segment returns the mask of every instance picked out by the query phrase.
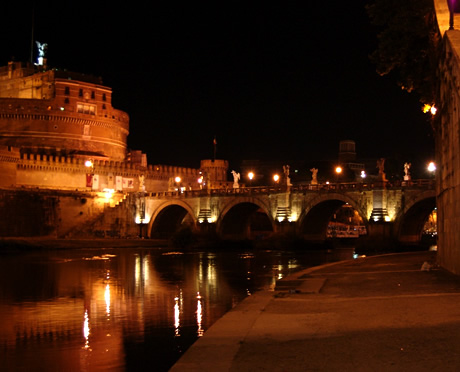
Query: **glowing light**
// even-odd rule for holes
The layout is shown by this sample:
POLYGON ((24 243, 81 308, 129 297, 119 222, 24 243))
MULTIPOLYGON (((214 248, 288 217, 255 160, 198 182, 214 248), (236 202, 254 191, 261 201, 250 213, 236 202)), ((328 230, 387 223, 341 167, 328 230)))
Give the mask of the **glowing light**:
POLYGON ((248 177, 250 181, 251 180, 252 181, 254 177, 254 173, 252 171, 248 173, 248 177))
POLYGON ((273 176, 273 180, 276 182, 278 182, 280 177, 278 176, 280 175, 276 174, 273 176))
POLYGON ((197 333, 198 337, 201 337, 204 333, 204 331, 202 327, 202 307, 201 298, 202 298, 199 292, 197 292, 197 312, 196 310, 197 318, 197 324, 198 328, 197 333))
POLYGON ((337 166, 335 170, 337 174, 340 174, 342 172, 342 168, 339 166, 337 166))
POLYGON ((175 320, 174 324, 175 330, 175 334, 176 336, 180 336, 180 330, 179 332, 180 322, 180 312, 179 301, 179 297, 175 297, 174 300, 175 300, 174 311, 174 320, 175 320))
POLYGON ((84 348, 87 349, 89 349, 89 338, 90 332, 89 319, 87 310, 85 310, 84 319, 83 329, 83 333, 85 340, 85 344, 84 348))
POLYGON ((135 218, 135 223, 138 224, 148 224, 150 220, 150 216, 146 214, 144 218, 142 220, 140 216, 141 215, 137 215, 135 218))
POLYGON ((289 222, 294 222, 298 220, 298 214, 294 212, 293 214, 292 212, 288 219, 289 222))
POLYGON ((135 256, 135 265, 134 270, 135 284, 136 288, 139 288, 141 283, 141 264, 140 257, 137 253, 135 256))
POLYGON ((434 162, 430 162, 428 165, 427 169, 429 170, 427 171, 434 172, 436 170, 436 166, 434 162))
POLYGON ((110 314, 110 307, 111 301, 110 290, 110 286, 111 285, 107 284, 105 290, 105 294, 104 294, 106 305, 106 313, 108 317, 110 314))
POLYGON ((361 172, 361 178, 366 178, 367 175, 366 174, 364 170, 362 171, 361 172))
POLYGON ((425 104, 422 109, 423 112, 426 113, 430 112, 434 117, 435 113, 436 115, 437 109, 434 105, 425 104))
POLYGON ((104 188, 103 191, 105 194, 106 201, 110 201, 112 198, 115 191, 116 190, 112 189, 104 188))
POLYGON ((384 218, 386 222, 390 222, 391 220, 392 219, 388 216, 385 216, 384 218))
POLYGON ((85 162, 85 166, 89 168, 93 167, 93 162, 90 160, 86 160, 85 162))
POLYGON ((181 181, 181 177, 177 176, 176 178, 175 176, 175 181, 176 183, 180 183, 181 181))

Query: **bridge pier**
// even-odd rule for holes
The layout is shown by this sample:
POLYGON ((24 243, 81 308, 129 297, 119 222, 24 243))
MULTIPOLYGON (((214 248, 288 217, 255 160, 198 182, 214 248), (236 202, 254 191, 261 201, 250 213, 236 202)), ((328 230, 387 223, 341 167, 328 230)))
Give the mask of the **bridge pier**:
POLYGON ((368 236, 373 240, 381 239, 384 240, 392 239, 393 237, 393 223, 391 222, 379 221, 377 222, 370 222, 368 226, 368 236))
POLYGON ((293 235, 296 234, 296 225, 294 222, 290 222, 286 220, 285 220, 281 222, 277 222, 275 225, 275 231, 276 233, 293 235))

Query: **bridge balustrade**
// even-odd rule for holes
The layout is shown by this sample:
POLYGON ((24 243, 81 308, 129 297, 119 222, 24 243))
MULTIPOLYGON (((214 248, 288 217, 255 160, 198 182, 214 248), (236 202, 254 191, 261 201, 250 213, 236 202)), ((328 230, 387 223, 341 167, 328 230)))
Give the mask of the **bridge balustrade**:
POLYGON ((367 190, 370 191, 379 188, 394 189, 392 188, 402 189, 406 188, 411 189, 415 188, 434 189, 435 183, 435 179, 419 179, 408 181, 399 181, 368 183, 357 182, 353 183, 336 183, 311 185, 275 186, 268 186, 246 187, 237 188, 217 189, 188 190, 180 192, 176 191, 166 191, 145 193, 145 197, 160 198, 173 198, 202 197, 208 195, 216 196, 231 195, 237 195, 241 196, 248 195, 263 195, 279 193, 294 192, 316 192, 359 191, 367 190))

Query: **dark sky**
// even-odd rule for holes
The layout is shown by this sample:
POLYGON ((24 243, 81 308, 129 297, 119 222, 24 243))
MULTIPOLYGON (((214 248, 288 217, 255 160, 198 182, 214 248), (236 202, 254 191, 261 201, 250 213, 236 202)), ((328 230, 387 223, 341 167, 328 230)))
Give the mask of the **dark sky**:
MULTIPOLYGON (((199 167, 199 160, 213 158, 213 137, 217 137, 217 157, 229 160, 231 169, 238 169, 243 159, 278 160, 285 162, 316 159, 336 159, 340 139, 355 139, 358 158, 383 157, 416 163, 428 160, 433 155, 433 142, 428 119, 422 112, 418 97, 402 91, 391 79, 378 76, 367 57, 375 47, 376 37, 365 10, 365 0, 355 0, 344 2, 304 1, 245 2, 231 1, 181 3, 172 1, 154 2, 63 2, 59 5, 44 0, 36 5, 34 36, 37 41, 49 43, 48 62, 50 66, 101 76, 105 84, 113 87, 113 105, 131 115, 128 147, 148 153, 148 163, 199 167)), ((32 8, 18 1, 18 5, 2 5, 0 30, 2 35, 1 66, 14 56, 16 60, 28 60, 30 56, 32 8)))

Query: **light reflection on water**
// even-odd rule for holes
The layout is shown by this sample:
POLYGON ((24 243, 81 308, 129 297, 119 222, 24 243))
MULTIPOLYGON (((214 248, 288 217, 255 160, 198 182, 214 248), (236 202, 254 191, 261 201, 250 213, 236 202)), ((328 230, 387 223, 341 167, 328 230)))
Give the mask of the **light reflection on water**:
POLYGON ((353 250, 340 250, 305 254, 270 251, 256 252, 166 252, 160 249, 61 250, 2 255, 0 261, 0 370, 11 371, 22 370, 109 371, 140 371, 145 370, 166 371, 195 340, 202 335, 216 320, 246 297, 258 289, 274 287, 277 280, 301 268, 352 257, 353 250))

